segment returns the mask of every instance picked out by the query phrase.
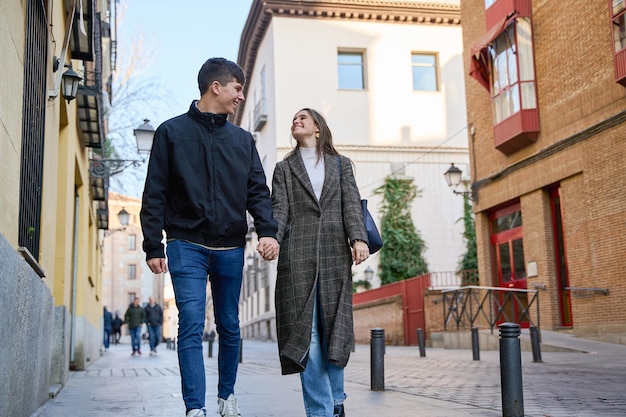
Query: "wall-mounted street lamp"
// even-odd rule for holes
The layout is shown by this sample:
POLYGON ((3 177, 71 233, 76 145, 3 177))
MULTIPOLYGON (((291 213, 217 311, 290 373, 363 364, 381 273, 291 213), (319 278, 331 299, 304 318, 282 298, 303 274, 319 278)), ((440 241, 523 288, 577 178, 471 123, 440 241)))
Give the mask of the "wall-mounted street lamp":
POLYGON ((364 273, 365 280, 371 282, 372 279, 374 274, 374 270, 368 265, 366 269, 365 269, 363 273, 364 273))
POLYGON ((90 171, 91 175, 97 178, 107 178, 120 173, 130 166, 139 166, 145 162, 146 156, 150 153, 154 136, 155 130, 150 124, 148 119, 144 119, 144 123, 132 131, 137 141, 137 154, 143 155, 143 159, 130 160, 122 159, 103 159, 95 158, 90 160, 90 171))
POLYGON ((449 187, 451 187, 453 192, 458 195, 462 195, 465 197, 469 197, 473 201, 477 201, 477 196, 474 189, 467 190, 469 183, 470 182, 462 180, 462 170, 457 167, 452 163, 448 170, 443 174, 449 187), (466 189, 465 191, 457 191, 457 187, 462 183, 466 189))
MULTIPOLYGON (((64 68, 69 68, 62 75, 60 78, 56 77, 59 81, 59 85, 54 86, 56 91, 60 89, 62 94, 68 103, 72 100, 76 98, 78 90, 79 84, 82 79, 73 69, 71 61, 70 63, 64 64, 64 68)), ((61 60, 55 56, 53 59, 53 72, 58 71, 60 66, 61 60)))
POLYGON ((104 236, 109 236, 116 232, 121 231, 125 231, 126 227, 129 225, 130 219, 130 213, 125 210, 125 208, 122 208, 117 214, 119 222, 122 227, 120 228, 112 229, 108 229, 104 231, 104 236))

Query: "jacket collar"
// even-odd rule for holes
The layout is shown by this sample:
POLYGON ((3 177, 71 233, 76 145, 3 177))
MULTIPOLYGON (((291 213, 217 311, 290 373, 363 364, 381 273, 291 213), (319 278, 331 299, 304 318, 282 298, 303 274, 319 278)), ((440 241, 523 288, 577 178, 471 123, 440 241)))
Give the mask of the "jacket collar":
MULTIPOLYGON (((324 154, 324 161, 325 167, 324 184, 319 202, 323 201, 326 196, 332 187, 336 186, 340 186, 339 160, 339 156, 324 154)), ((287 160, 291 170, 297 179, 315 201, 317 201, 305 165, 299 152, 294 152, 287 160)))
POLYGON ((199 100, 194 100, 191 104, 188 113, 189 116, 203 125, 209 127, 218 126, 222 126, 226 123, 228 115, 226 114, 217 114, 205 112, 200 111, 197 106, 197 101, 199 100))

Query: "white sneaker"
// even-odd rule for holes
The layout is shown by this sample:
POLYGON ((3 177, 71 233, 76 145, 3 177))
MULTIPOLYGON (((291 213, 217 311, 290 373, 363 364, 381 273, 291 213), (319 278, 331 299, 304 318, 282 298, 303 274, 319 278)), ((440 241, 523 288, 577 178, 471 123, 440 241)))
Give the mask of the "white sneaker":
POLYGON ((205 417, 206 415, 205 411, 202 409, 191 409, 186 415, 186 417, 205 417))
POLYGON ((230 394, 228 398, 225 400, 218 397, 217 401, 218 403, 218 413, 223 417, 241 417, 238 405, 237 406, 237 401, 233 394, 230 394))

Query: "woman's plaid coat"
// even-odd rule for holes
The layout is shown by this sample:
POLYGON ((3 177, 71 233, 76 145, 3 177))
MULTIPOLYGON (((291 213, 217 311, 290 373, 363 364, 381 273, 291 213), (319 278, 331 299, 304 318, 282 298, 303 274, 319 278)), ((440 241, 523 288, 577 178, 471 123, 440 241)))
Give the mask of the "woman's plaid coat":
POLYGON ((367 241, 359 195, 350 160, 346 157, 335 155, 324 155, 325 177, 319 202, 315 195, 300 153, 296 151, 286 159, 277 164, 274 172, 272 195, 274 215, 279 225, 277 237, 280 245, 275 296, 277 332, 282 374, 301 372, 305 369, 307 354, 311 339, 311 330, 314 297, 318 288, 318 304, 322 328, 321 332, 327 344, 329 361, 341 367, 346 367, 353 344, 352 287, 352 256, 349 242, 356 240, 367 241))

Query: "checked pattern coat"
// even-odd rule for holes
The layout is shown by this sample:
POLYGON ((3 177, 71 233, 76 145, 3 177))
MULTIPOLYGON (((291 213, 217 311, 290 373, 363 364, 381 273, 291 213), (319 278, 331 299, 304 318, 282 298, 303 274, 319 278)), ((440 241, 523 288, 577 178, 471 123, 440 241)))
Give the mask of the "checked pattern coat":
POLYGON ((353 344, 352 287, 352 258, 350 242, 356 239, 367 241, 358 189, 354 178, 351 161, 344 156, 324 155, 325 177, 319 202, 316 197, 300 153, 297 151, 276 165, 273 178, 272 198, 274 214, 279 226, 277 237, 280 244, 275 297, 278 344, 282 374, 302 372, 306 366, 307 354, 311 339, 313 307, 317 288, 321 328, 320 332, 327 344, 329 360, 338 366, 346 367, 353 344))

